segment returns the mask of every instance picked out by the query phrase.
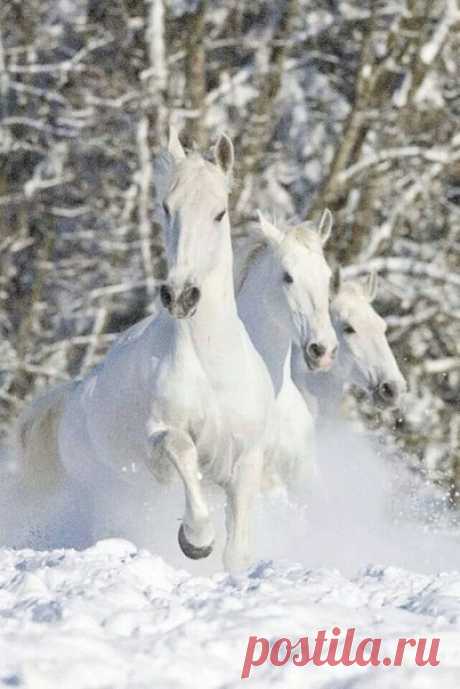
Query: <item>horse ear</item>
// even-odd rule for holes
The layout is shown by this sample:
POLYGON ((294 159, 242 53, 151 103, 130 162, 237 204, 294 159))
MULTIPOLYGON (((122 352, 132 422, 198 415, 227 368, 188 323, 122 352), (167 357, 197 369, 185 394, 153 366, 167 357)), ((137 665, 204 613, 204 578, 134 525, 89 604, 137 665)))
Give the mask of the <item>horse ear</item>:
POLYGON ((340 266, 338 266, 334 269, 331 281, 331 292, 333 295, 337 295, 339 293, 341 286, 342 281, 341 274, 340 266))
POLYGON ((234 150, 232 141, 227 135, 221 134, 216 144, 214 156, 216 163, 225 174, 229 175, 232 171, 234 163, 234 150))
POLYGON ((333 225, 333 216, 331 211, 327 207, 323 212, 318 227, 318 231, 322 244, 325 245, 328 240, 330 236, 333 225))
POLYGON ((365 294, 369 302, 371 302, 376 298, 378 289, 378 275, 374 270, 368 277, 365 284, 364 288, 365 294))
POLYGON ((260 227, 265 238, 270 242, 275 244, 279 244, 283 238, 283 234, 278 228, 265 218, 260 210, 257 210, 257 212, 260 224, 260 227))
POLYGON ((186 157, 185 151, 180 141, 178 132, 174 125, 170 125, 169 130, 168 150, 176 161, 180 161, 186 157))

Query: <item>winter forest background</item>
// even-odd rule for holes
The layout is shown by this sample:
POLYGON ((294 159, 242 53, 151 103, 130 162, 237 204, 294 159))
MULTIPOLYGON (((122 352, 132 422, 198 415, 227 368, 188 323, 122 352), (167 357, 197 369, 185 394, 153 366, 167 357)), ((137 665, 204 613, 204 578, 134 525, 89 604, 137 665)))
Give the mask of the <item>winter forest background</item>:
POLYGON ((390 341, 411 389, 406 407, 396 413, 375 411, 360 395, 350 394, 344 411, 360 423, 381 431, 382 442, 412 467, 440 485, 451 507, 460 502, 460 273, 460 9, 456 0, 251 0, 1 0, 0 17, 0 422, 4 438, 24 401, 47 385, 81 374, 96 363, 119 332, 147 314, 156 293, 156 279, 164 276, 160 230, 154 219, 153 155, 165 141, 171 116, 184 124, 186 139, 206 148, 223 129, 233 137, 237 156, 236 184, 232 197, 232 223, 236 243, 245 238, 257 207, 288 220, 316 215, 327 205, 335 214, 335 232, 327 250, 331 263, 341 262, 347 275, 364 275, 374 268, 381 276, 377 310, 388 319, 390 341))

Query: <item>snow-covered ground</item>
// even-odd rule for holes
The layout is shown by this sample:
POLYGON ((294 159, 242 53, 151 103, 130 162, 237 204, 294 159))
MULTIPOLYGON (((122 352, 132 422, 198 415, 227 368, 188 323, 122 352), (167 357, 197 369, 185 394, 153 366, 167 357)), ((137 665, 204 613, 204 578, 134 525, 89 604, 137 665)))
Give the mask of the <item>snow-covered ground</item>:
MULTIPOLYGON (((387 463, 360 437, 337 427, 331 439, 321 441, 322 483, 305 511, 290 506, 279 496, 258 503, 256 518, 255 565, 237 577, 222 572, 220 558, 221 541, 210 560, 192 564, 179 554, 175 538, 182 508, 180 488, 152 498, 152 486, 136 492, 106 493, 99 506, 113 504, 120 523, 102 524, 94 531, 99 542, 83 550, 74 550, 92 540, 83 533, 91 519, 82 507, 83 497, 74 504, 62 499, 55 515, 48 505, 43 513, 55 528, 50 530, 50 544, 66 546, 47 550, 36 550, 44 533, 38 529, 31 536, 31 549, 0 548, 0 686, 34 689, 229 689, 245 684, 256 688, 314 689, 458 689, 460 685, 460 557, 458 530, 448 525, 431 490, 414 487, 411 477, 387 463), (249 680, 240 680, 249 637, 288 638, 294 643, 301 637, 314 638, 319 630, 330 630, 355 628, 356 641, 369 637, 382 639, 382 656, 394 656, 398 638, 440 639, 439 667, 416 667, 410 649, 403 667, 286 666, 274 667, 269 664, 253 668, 249 680), (124 538, 103 538, 110 531, 124 538)), ((13 527, 21 520, 20 501, 5 492, 2 513, 4 542, 14 545, 13 527)), ((220 499, 214 498, 216 524, 221 511, 220 499)))
POLYGON ((244 575, 236 577, 220 573, 204 579, 170 567, 160 558, 123 540, 105 540, 82 552, 63 550, 48 552, 4 550, 0 556, 0 682, 5 686, 66 689, 111 688, 148 689, 229 689, 238 686, 249 635, 269 638, 312 636, 320 629, 355 627, 357 637, 382 637, 384 653, 392 656, 398 637, 440 637, 439 667, 419 669, 411 663, 400 668, 312 667, 256 667, 247 683, 253 687, 269 687, 347 689, 458 689, 460 678, 460 574, 432 576, 415 574, 393 567, 367 567, 352 579, 341 575, 337 570, 313 569, 287 563, 260 562, 244 575))

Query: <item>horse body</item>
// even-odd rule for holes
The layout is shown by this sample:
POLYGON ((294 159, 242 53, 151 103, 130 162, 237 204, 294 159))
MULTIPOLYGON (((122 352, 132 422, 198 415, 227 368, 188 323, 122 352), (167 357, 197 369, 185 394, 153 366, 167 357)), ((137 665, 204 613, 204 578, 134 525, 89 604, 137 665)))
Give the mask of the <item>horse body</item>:
POLYGON ((133 463, 147 466, 160 478, 161 470, 152 458, 148 438, 162 428, 179 427, 191 435, 196 445, 201 462, 224 481, 231 469, 223 470, 224 458, 244 451, 247 446, 254 445, 265 432, 267 404, 271 394, 269 379, 261 362, 253 359, 245 341, 245 333, 238 319, 221 318, 222 306, 219 301, 211 326, 201 318, 204 308, 191 320, 175 321, 162 310, 139 334, 113 347, 103 362, 71 390, 60 429, 60 444, 67 471, 78 478, 82 471, 82 459, 87 458, 90 471, 93 461, 102 462, 115 471, 129 474, 133 463), (265 380, 265 386, 254 383, 265 380))

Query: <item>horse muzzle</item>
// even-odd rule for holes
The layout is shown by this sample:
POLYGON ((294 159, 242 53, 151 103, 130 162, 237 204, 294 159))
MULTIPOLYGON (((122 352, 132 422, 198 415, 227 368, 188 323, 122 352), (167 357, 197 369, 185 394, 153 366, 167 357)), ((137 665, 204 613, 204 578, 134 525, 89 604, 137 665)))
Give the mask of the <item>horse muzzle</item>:
POLYGON ((193 285, 188 285, 180 293, 168 284, 164 284, 160 290, 160 297, 162 305, 165 307, 173 318, 182 319, 192 317, 196 312, 197 306, 201 296, 199 288, 193 285))
POLYGON ((303 351, 304 359, 310 371, 328 371, 334 363, 337 351, 337 346, 330 351, 322 344, 318 342, 312 342, 304 346, 303 351))
POLYGON ((377 384, 372 391, 372 398, 375 405, 381 409, 390 409, 398 406, 401 396, 406 389, 406 385, 400 385, 397 381, 385 380, 377 384))

